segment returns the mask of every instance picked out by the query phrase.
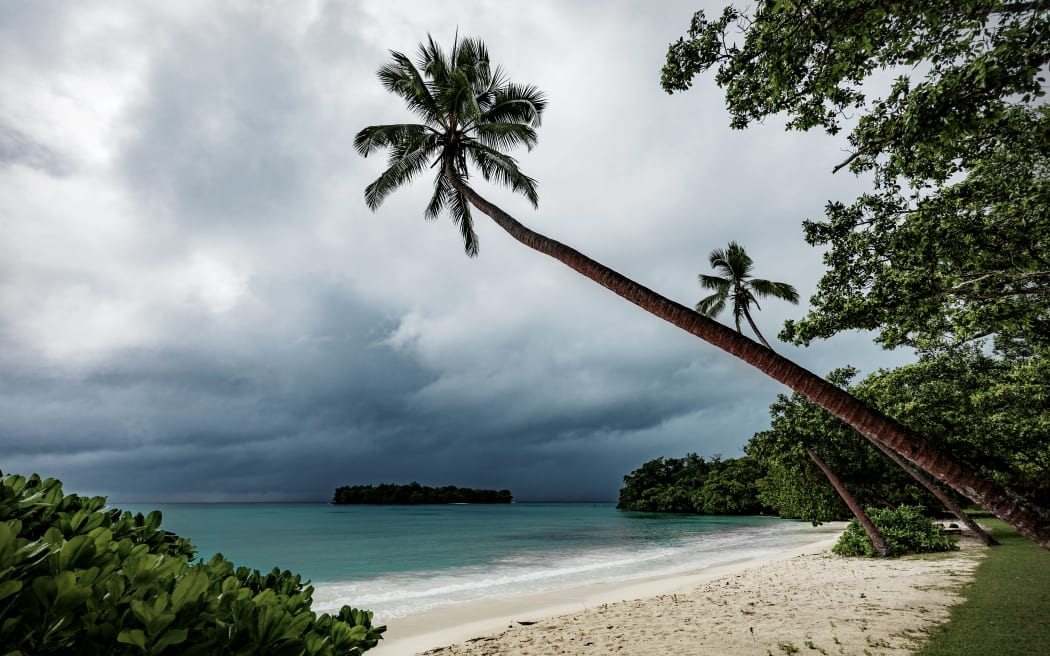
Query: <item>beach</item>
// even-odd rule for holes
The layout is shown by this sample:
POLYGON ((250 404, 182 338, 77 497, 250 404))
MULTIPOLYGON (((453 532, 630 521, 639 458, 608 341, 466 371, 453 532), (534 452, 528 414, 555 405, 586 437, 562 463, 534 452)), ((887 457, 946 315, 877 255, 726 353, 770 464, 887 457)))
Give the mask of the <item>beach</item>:
POLYGON ((663 577, 629 584, 591 585, 550 594, 524 596, 442 609, 419 616, 390 621, 387 636, 373 652, 381 656, 424 654, 428 656, 625 655, 757 655, 802 653, 825 654, 911 654, 928 629, 947 620, 948 608, 962 600, 958 590, 969 581, 985 549, 973 539, 962 539, 959 552, 887 560, 839 557, 829 552, 835 538, 827 538, 760 558, 732 562, 683 575, 663 577))

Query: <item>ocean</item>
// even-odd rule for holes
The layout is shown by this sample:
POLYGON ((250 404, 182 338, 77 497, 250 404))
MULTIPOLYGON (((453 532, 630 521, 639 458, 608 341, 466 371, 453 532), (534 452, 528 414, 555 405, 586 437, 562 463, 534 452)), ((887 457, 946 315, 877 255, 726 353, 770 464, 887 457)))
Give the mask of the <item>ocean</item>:
POLYGON ((620 512, 611 504, 534 504, 391 506, 337 506, 329 504, 115 504, 119 508, 141 513, 155 508, 163 513, 163 527, 191 540, 204 560, 219 552, 236 564, 267 571, 276 566, 302 575, 314 584, 314 610, 324 613, 346 604, 374 611, 377 622, 411 616, 441 607, 525 594, 547 592, 599 582, 629 581, 696 570, 769 554, 831 535, 832 529, 802 522, 763 517, 719 517, 620 512))

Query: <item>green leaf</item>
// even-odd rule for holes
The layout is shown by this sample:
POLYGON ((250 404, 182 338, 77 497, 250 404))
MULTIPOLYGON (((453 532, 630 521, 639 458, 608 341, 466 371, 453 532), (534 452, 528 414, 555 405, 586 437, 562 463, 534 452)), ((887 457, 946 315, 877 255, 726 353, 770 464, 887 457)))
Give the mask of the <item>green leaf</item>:
POLYGON ((93 538, 86 535, 78 535, 62 545, 57 553, 59 569, 64 570, 69 570, 81 568, 82 563, 86 563, 95 555, 95 544, 93 538))
POLYGON ((181 644, 188 638, 188 630, 184 628, 172 628, 167 631, 153 643, 151 651, 154 654, 159 654, 169 646, 181 644))
POLYGON ((140 629, 125 629, 118 634, 117 641, 121 643, 134 645, 144 652, 146 652, 146 638, 144 632, 140 629))
POLYGON ((195 602, 201 598, 207 590, 210 582, 208 577, 204 572, 199 569, 194 569, 179 580, 176 585, 172 593, 171 601, 173 610, 177 612, 187 603, 195 602))
POLYGON ((23 582, 20 580, 14 579, 16 580, 7 580, 0 583, 0 600, 17 593, 23 588, 23 582))

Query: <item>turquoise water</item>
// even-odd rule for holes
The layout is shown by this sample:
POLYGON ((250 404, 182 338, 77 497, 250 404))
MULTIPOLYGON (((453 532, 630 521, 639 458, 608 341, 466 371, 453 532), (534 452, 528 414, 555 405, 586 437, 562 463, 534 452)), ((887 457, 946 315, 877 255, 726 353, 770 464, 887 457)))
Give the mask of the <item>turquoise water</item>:
POLYGON ((267 571, 275 566, 301 574, 315 584, 315 610, 326 611, 347 604, 375 611, 379 620, 408 616, 447 605, 534 592, 547 592, 590 583, 628 580, 671 574, 768 554, 817 539, 829 531, 805 523, 762 517, 708 517, 619 512, 610 504, 533 504, 404 506, 335 506, 328 504, 189 504, 144 506, 115 504, 132 511, 162 510, 164 527, 190 539, 204 559, 219 552, 235 563, 267 571))

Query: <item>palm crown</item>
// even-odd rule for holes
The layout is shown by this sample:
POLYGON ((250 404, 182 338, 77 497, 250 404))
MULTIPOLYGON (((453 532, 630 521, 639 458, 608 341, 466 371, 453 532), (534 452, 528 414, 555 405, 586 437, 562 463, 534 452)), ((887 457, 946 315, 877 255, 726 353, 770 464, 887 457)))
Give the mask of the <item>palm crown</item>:
POLYGON ((391 51, 392 61, 379 69, 378 76, 386 88, 400 97, 423 123, 369 126, 355 136, 354 146, 361 155, 367 156, 377 149, 390 149, 387 169, 365 189, 365 200, 374 211, 391 192, 409 182, 427 167, 436 169, 433 194, 424 212, 425 219, 434 219, 446 211, 460 229, 467 254, 474 257, 478 252, 478 243, 467 199, 453 183, 452 175, 464 182, 469 178, 468 161, 486 179, 502 184, 524 195, 535 207, 538 201, 536 181, 520 172, 515 159, 503 151, 523 144, 530 151, 537 139, 535 128, 539 126, 546 99, 537 87, 510 83, 500 68, 491 66, 487 49, 480 40, 469 38, 454 42, 451 52, 445 53, 429 35, 427 42, 420 45, 416 64, 401 52, 391 51))
POLYGON ((712 267, 723 274, 722 276, 699 274, 699 280, 702 286, 715 292, 697 302, 696 311, 713 318, 725 309, 728 301, 731 305, 737 331, 741 332, 741 319, 745 317, 762 343, 769 347, 768 343, 759 331, 752 318, 749 309, 752 304, 760 309, 756 296, 781 298, 792 303, 798 303, 798 293, 792 285, 752 277, 753 261, 744 248, 735 242, 730 242, 726 249, 714 249, 708 257, 712 267))

